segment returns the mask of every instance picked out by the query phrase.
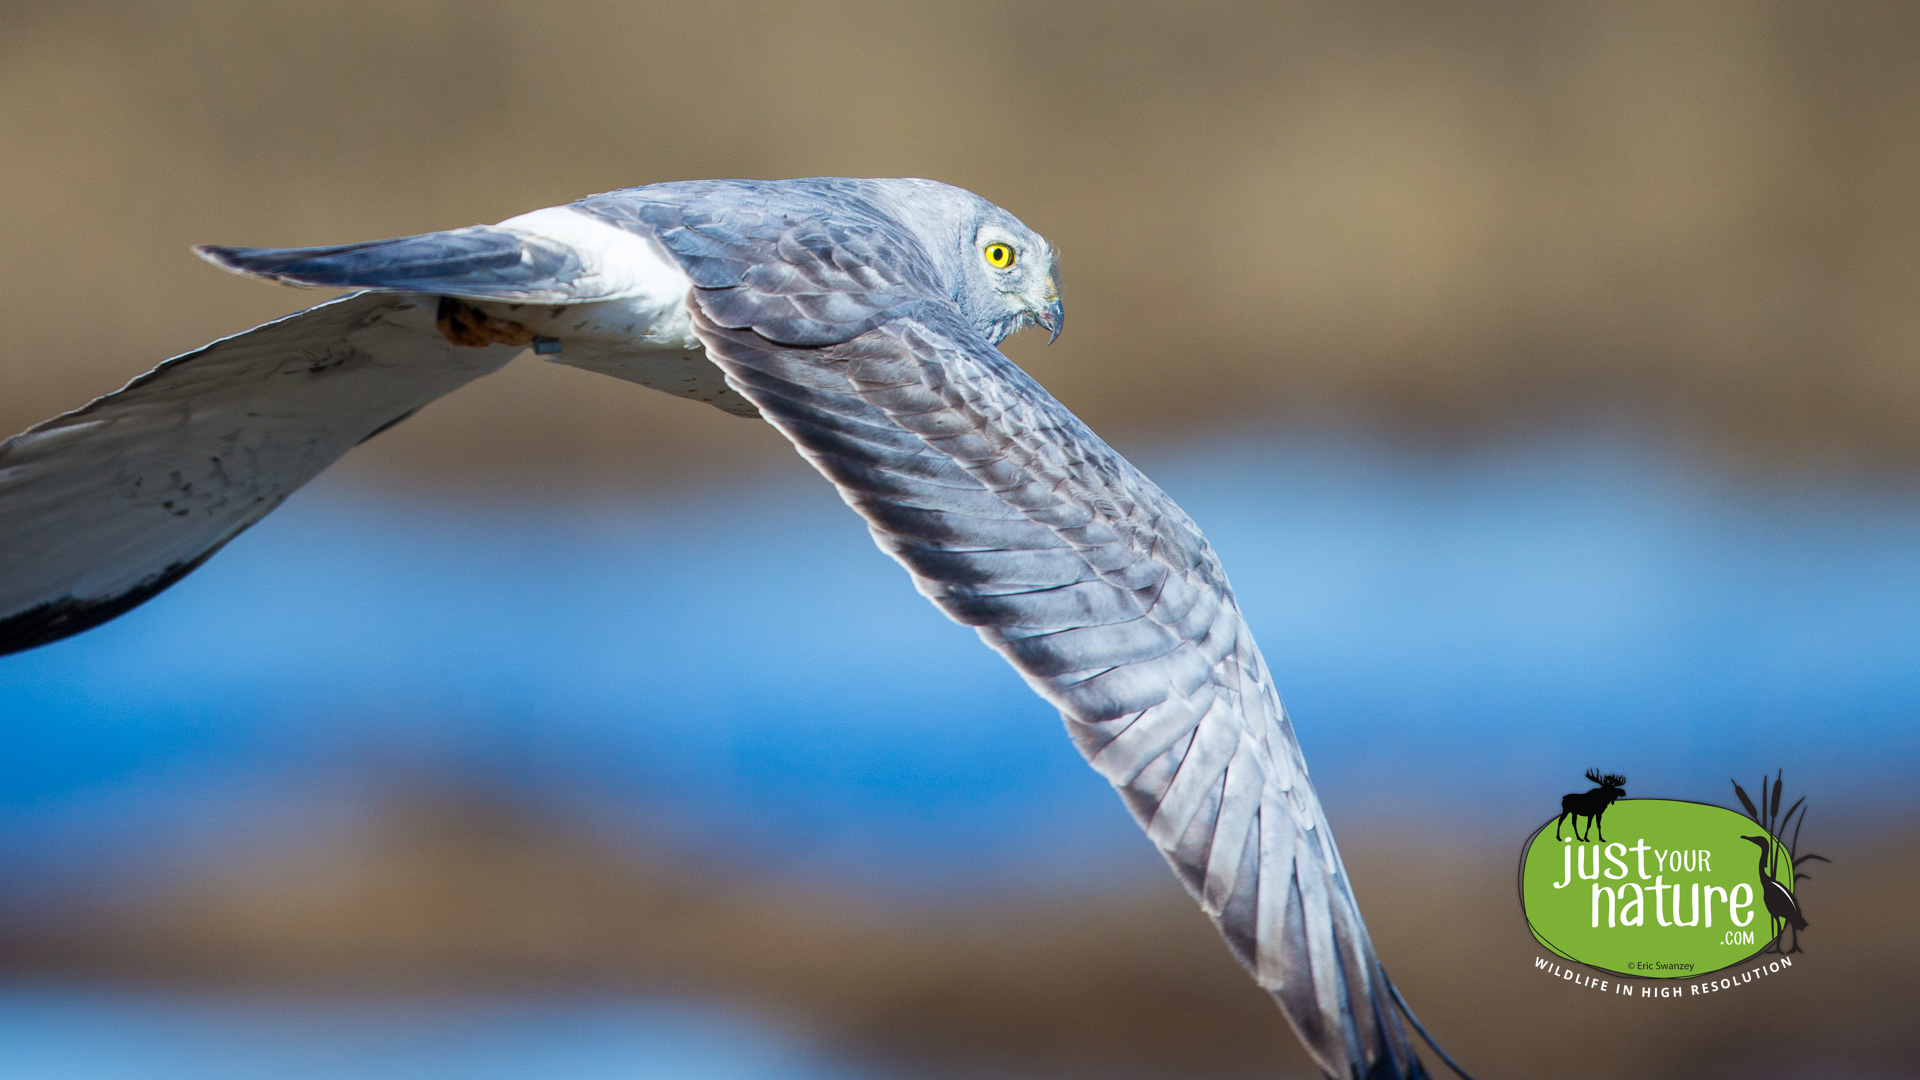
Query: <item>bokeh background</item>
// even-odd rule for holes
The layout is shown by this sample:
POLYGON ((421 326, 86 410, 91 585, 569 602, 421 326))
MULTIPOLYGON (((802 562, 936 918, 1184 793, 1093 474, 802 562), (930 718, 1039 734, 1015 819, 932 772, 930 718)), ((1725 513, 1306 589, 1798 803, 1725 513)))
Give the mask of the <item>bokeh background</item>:
MULTIPOLYGON (((1920 12, 1905 3, 837 3, 10 3, 0 6, 0 427, 14 431, 108 391, 160 359, 318 299, 217 273, 187 254, 189 244, 315 245, 461 226, 636 183, 705 176, 922 175, 965 185, 1012 209, 1063 249, 1069 330, 1052 348, 1019 338, 1007 350, 1185 504, 1219 546, 1291 708, 1384 959, 1433 1030, 1481 1076, 1914 1076, 1920 959, 1910 928, 1920 856, 1920 12), (1786 978, 1679 1006, 1604 998, 1539 976, 1512 882, 1519 845, 1591 766, 1628 773, 1630 794, 1721 801, 1775 768, 1813 808, 1802 844, 1835 860, 1803 888, 1807 952, 1786 978)), ((1310 1075, 1305 1056, 1039 702, 965 630, 942 620, 769 427, 526 356, 364 447, 181 585, 108 628, 0 662, 0 1076, 37 1078, 1212 1077, 1310 1075)))

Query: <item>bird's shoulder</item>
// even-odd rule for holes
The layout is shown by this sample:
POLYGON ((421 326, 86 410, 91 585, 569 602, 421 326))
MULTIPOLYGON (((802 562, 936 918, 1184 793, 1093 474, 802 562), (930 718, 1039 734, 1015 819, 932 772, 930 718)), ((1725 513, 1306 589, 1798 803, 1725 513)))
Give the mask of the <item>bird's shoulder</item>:
POLYGON ((656 241, 678 264, 701 295, 702 308, 721 326, 752 330, 783 344, 815 346, 847 341, 922 304, 952 301, 933 253, 901 214, 883 181, 831 177, 781 181, 719 180, 662 183, 590 196, 571 205, 574 209, 656 241))

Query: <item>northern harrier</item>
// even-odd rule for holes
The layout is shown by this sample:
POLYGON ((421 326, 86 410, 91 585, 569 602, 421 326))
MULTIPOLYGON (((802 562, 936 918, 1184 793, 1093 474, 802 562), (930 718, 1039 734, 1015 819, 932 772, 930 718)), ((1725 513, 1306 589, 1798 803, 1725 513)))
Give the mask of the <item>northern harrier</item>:
POLYGON ((1320 1067, 1335 1078, 1426 1076, 1406 1036, 1284 709, 1212 548, 1181 508, 995 347, 1022 327, 1062 328, 1054 250, 1009 213, 966 191, 920 179, 671 182, 599 195, 485 226, 321 249, 199 248, 221 267, 290 284, 362 290, 171 359, 121 390, 0 444, 0 654, 42 645, 117 617, 176 582, 351 448, 529 348, 551 360, 615 376, 773 423, 866 521, 877 544, 906 568, 920 592, 998 651, 1063 715, 1072 740, 1120 796, 1261 986, 1271 992, 1320 1067))

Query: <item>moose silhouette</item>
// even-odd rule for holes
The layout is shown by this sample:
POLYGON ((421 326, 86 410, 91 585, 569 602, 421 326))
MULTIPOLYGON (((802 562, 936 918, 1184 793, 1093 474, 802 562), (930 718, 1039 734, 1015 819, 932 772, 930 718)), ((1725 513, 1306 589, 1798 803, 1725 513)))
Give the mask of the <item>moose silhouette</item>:
POLYGON ((1582 817, 1589 821, 1589 833, 1598 832, 1600 842, 1605 843, 1601 820, 1605 811, 1616 800, 1624 796, 1625 776, 1620 774, 1602 774, 1596 769, 1589 769, 1585 774, 1586 779, 1600 786, 1583 793, 1569 793, 1562 798, 1562 813, 1555 819, 1556 840, 1561 839, 1560 830, 1561 823, 1571 817, 1577 840, 1585 843, 1589 837, 1580 833, 1579 827, 1582 817))

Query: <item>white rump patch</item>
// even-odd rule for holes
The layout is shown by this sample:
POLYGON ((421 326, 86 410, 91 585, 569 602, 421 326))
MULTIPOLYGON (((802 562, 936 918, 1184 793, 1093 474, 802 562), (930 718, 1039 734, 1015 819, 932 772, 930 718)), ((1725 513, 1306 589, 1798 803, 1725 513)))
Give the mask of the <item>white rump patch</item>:
POLYGON ((692 284, 676 262, 650 240, 568 206, 543 208, 499 222, 498 227, 540 236, 573 247, 586 271, 574 284, 577 303, 633 298, 645 302, 643 306, 662 307, 682 301, 692 284))

